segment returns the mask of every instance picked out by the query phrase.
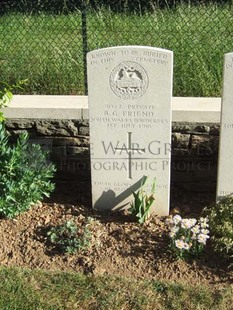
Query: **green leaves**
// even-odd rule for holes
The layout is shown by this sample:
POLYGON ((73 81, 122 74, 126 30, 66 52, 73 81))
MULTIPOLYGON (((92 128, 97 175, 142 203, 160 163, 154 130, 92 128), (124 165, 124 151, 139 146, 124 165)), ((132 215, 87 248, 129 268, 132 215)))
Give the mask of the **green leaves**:
POLYGON ((136 192, 133 192, 134 201, 131 203, 131 207, 129 210, 132 215, 136 217, 138 222, 141 224, 145 223, 148 218, 149 218, 151 207, 155 199, 154 196, 156 183, 156 179, 153 180, 151 191, 151 194, 149 195, 145 192, 144 187, 148 178, 144 178, 142 182, 140 190, 136 192))
POLYGON ((42 151, 39 145, 31 144, 28 141, 28 133, 22 133, 19 137, 15 145, 11 146, 8 141, 8 136, 3 123, 0 123, 0 202, 0 214, 5 217, 12 218, 29 209, 33 203, 35 203, 43 198, 43 196, 49 196, 54 189, 54 184, 49 181, 53 178, 55 171, 55 166, 47 161, 48 154, 49 153, 42 151))
MULTIPOLYGON (((11 86, 4 82, 0 82, 0 109, 6 107, 9 103, 13 97, 12 91, 15 89, 23 89, 22 86, 27 83, 28 80, 22 80, 20 81, 14 85, 11 85, 11 86)), ((5 119, 3 113, 4 112, 0 112, 0 122, 3 122, 5 119)))
MULTIPOLYGON (((233 196, 229 196, 224 198, 210 208, 204 210, 204 213, 208 215, 209 219, 209 224, 211 235, 211 239, 214 250, 222 256, 226 260, 232 261, 233 257, 233 196)), ((233 266, 232 262, 231 265, 233 266)))
POLYGON ((91 237, 91 233, 89 229, 89 224, 91 219, 88 219, 88 223, 85 225, 84 229, 78 229, 77 225, 71 221, 68 221, 61 225, 54 227, 53 227, 49 230, 47 234, 49 242, 51 243, 54 248, 55 249, 62 253, 74 254, 77 250, 81 250, 84 249, 89 246, 91 237))
MULTIPOLYGON (((11 92, 5 87, 2 89, 0 89, 0 108, 2 108, 6 107, 9 103, 13 96, 11 92)), ((0 123, 4 121, 5 119, 3 113, 4 112, 0 112, 0 123)))
POLYGON ((9 102, 10 102, 13 96, 11 92, 6 88, 4 88, 4 89, 0 91, 0 106, 1 108, 7 106, 9 102))
MULTIPOLYGON (((42 151, 39 145, 33 145, 28 142, 29 137, 28 133, 22 133, 14 146, 10 146, 8 140, 8 135, 3 124, 4 118, 3 113, 0 111, 0 198, 0 214, 6 217, 12 218, 29 209, 33 203, 42 199, 43 196, 48 196, 54 189, 54 184, 49 181, 53 177, 55 170, 55 166, 47 162, 48 153, 42 151)), ((12 91, 17 88, 22 89, 22 87, 28 80, 23 80, 12 86, 0 81, 0 108, 6 107, 12 98, 12 91)))

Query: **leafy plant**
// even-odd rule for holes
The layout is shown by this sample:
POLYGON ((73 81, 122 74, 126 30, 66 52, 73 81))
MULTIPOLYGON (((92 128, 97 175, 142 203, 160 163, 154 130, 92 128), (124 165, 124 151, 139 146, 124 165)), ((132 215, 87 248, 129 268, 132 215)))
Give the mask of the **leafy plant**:
POLYGON ((190 257, 194 257, 200 255, 203 250, 206 243, 207 239, 209 239, 209 232, 208 228, 209 226, 208 222, 208 218, 202 218, 198 221, 194 218, 184 219, 178 214, 171 218, 167 218, 166 223, 170 229, 169 234, 171 241, 170 245, 171 249, 176 256, 182 259, 186 259, 190 257))
MULTIPOLYGON (((0 112, 0 214, 5 217, 12 218, 29 209, 33 203, 42 199, 43 195, 48 197, 54 188, 54 184, 49 180, 53 177, 56 167, 47 161, 48 153, 43 151, 39 145, 31 144, 28 142, 29 137, 28 133, 22 133, 19 137, 15 145, 11 146, 9 143, 8 135, 3 123, 4 119, 3 112, 0 112)), ((6 107, 12 98, 12 90, 16 88, 22 89, 22 87, 28 80, 23 80, 12 86, 2 82, 0 84, 0 108, 6 107)))
POLYGON ((54 176, 55 168, 56 167, 52 164, 47 161, 48 153, 42 150, 40 146, 35 144, 31 144, 27 141, 29 137, 28 133, 22 133, 19 137, 15 145, 9 145, 8 136, 4 124, 0 122, 0 214, 5 217, 12 218, 29 209, 32 204, 42 199, 43 195, 49 197, 50 193, 54 190, 54 184, 49 180, 54 176))
MULTIPOLYGON (((3 90, 0 90, 0 108, 6 107, 12 98, 13 95, 12 94, 8 89, 4 88, 3 90)), ((0 112, 0 121, 1 123, 4 119, 3 112, 0 112)))
POLYGON ((81 250, 86 248, 89 246, 91 237, 91 233, 89 229, 89 227, 91 219, 89 217, 88 222, 82 231, 82 229, 78 229, 77 225, 71 221, 67 221, 63 224, 55 227, 53 227, 49 230, 47 234, 49 242, 53 245, 55 249, 62 253, 74 254, 77 250, 81 250))
MULTIPOLYGON (((13 96, 12 93, 13 89, 19 88, 17 89, 22 89, 22 85, 26 84, 27 80, 23 80, 21 81, 20 81, 16 84, 11 86, 6 83, 2 82, 0 82, 0 109, 6 107, 9 103, 11 100, 13 96)), ((3 112, 0 112, 0 122, 4 121, 4 119, 3 112)))
POLYGON ((211 235, 211 240, 214 250, 218 253, 225 259, 229 261, 233 258, 233 196, 229 196, 224 198, 217 203, 211 207, 204 210, 204 213, 208 214, 209 219, 209 223, 211 235))
POLYGON ((151 193, 148 195, 144 189, 146 182, 148 178, 144 178, 141 185, 140 189, 136 192, 133 192, 134 200, 131 204, 129 211, 133 216, 137 218, 138 222, 141 224, 145 223, 148 218, 149 218, 152 204, 155 199, 154 197, 155 189, 155 179, 154 179, 152 184, 151 193))

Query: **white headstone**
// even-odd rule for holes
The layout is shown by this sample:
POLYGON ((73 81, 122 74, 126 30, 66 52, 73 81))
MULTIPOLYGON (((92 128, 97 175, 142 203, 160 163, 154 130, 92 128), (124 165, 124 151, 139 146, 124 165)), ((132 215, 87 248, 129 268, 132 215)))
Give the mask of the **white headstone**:
POLYGON ((224 63, 223 92, 222 99, 221 120, 220 135, 218 167, 217 193, 217 201, 226 196, 233 194, 233 137, 233 53, 225 54, 224 63))
POLYGON ((143 179, 148 176, 148 192, 151 187, 154 178, 156 178, 156 191, 153 212, 159 215, 169 215, 170 173, 171 114, 173 59, 173 53, 167 50, 156 48, 140 46, 123 46, 102 49, 89 52, 87 56, 88 74, 88 91, 90 130, 91 158, 92 191, 93 207, 100 209, 121 209, 129 206, 133 196, 131 192, 139 190, 143 179))

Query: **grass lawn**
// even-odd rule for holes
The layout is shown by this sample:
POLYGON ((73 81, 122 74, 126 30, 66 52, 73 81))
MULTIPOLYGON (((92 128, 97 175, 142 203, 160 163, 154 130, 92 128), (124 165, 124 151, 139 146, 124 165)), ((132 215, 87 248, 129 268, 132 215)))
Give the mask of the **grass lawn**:
MULTIPOLYGON (((87 44, 89 50, 110 46, 123 45, 146 45, 166 48, 174 51, 174 96, 221 96, 222 86, 222 76, 223 54, 233 50, 232 32, 233 16, 228 5, 217 6, 213 5, 189 7, 181 4, 174 10, 165 9, 143 14, 132 14, 115 13, 103 9, 97 12, 87 11, 87 44)), ((28 85, 23 92, 27 94, 84 94, 84 81, 83 46, 81 13, 77 11, 67 15, 58 15, 46 13, 32 14, 26 14, 10 12, 0 17, 0 70, 1 80, 12 83, 21 79, 29 79, 28 85)))
POLYGON ((128 309, 136 310, 147 309, 155 310, 159 309, 178 310, 185 309, 194 310, 209 309, 214 310, 231 309, 233 298, 232 300, 233 287, 209 287, 201 285, 195 287, 181 283, 167 283, 156 281, 147 281, 132 279, 126 279, 115 277, 104 277, 85 276, 80 274, 56 272, 34 271, 16 268, 8 268, 0 267, 0 288, 1 292, 0 303, 0 309, 34 310, 61 309, 87 309, 110 310, 119 309, 123 310, 128 309))

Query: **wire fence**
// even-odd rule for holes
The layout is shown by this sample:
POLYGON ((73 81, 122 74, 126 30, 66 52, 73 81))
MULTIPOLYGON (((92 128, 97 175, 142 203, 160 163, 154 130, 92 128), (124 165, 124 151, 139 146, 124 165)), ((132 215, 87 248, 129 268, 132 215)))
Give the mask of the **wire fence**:
POLYGON ((121 45, 142 45, 159 47, 174 50, 174 96, 221 96, 222 76, 222 62, 224 53, 233 51, 233 11, 232 0, 194 0, 179 1, 175 0, 59 0, 22 0, 14 1, 0 0, 0 72, 1 80, 10 84, 23 79, 28 79, 28 84, 22 92, 29 94, 87 94, 86 69, 86 53, 91 50, 105 47, 121 45))

